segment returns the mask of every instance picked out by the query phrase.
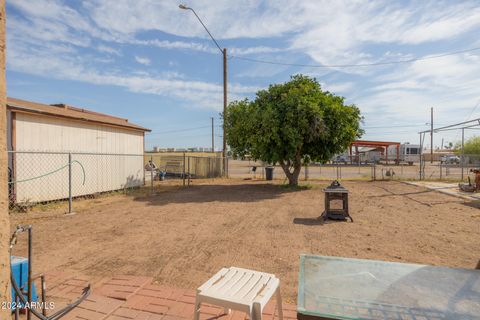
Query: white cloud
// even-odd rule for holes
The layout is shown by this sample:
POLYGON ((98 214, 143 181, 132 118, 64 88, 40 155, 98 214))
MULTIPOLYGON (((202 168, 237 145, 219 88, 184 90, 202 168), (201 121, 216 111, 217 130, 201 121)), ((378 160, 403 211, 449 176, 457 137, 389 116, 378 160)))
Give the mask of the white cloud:
POLYGON ((121 54, 120 50, 113 48, 109 46, 104 45, 100 44, 102 45, 98 45, 97 48, 98 51, 103 52, 109 54, 120 56, 121 54))
MULTIPOLYGON (((129 74, 114 72, 102 72, 95 68, 89 67, 87 61, 77 56, 59 55, 52 55, 46 52, 33 50, 28 47, 21 46, 9 51, 8 69, 51 78, 78 81, 101 85, 119 86, 133 92, 153 94, 173 97, 181 101, 188 101, 190 107, 210 108, 221 110, 222 106, 223 86, 219 84, 181 79, 182 75, 167 71, 154 75, 144 72, 136 72, 129 74)), ((260 89, 256 87, 242 85, 233 83, 229 85, 230 100, 237 99, 260 89)))
MULTIPOLYGON (((197 0, 192 4, 222 46, 227 44, 230 55, 252 55, 256 58, 281 62, 336 65, 408 59, 418 55, 439 53, 478 46, 478 39, 467 41, 461 37, 478 32, 480 25, 480 8, 477 1, 426 1, 394 2, 386 0, 371 1, 283 0, 259 2, 255 1, 197 0), (244 45, 248 40, 252 45, 244 45)), ((23 18, 12 16, 8 18, 8 67, 13 70, 39 75, 106 85, 116 85, 131 91, 173 97, 193 107, 210 107, 220 111, 221 106, 222 88, 219 84, 189 80, 188 76, 172 71, 160 71, 156 74, 127 70, 113 63, 113 55, 120 56, 127 46, 144 46, 172 50, 187 50, 217 54, 217 50, 192 12, 179 10, 177 1, 86 0, 76 9, 59 0, 17 0, 8 3, 23 14, 23 18), (96 49, 98 56, 80 58, 78 53, 89 48, 96 49), (98 69, 98 62, 111 64, 98 69), (161 38, 160 33, 169 34, 168 40, 161 38)), ((373 68, 330 69, 298 68, 242 62, 244 67, 232 76, 242 80, 257 78, 279 77, 286 72, 300 72, 316 76, 326 89, 347 96, 362 109, 369 120, 386 119, 391 122, 406 121, 424 122, 430 106, 435 106, 445 121, 464 117, 479 97, 480 77, 480 59, 478 54, 464 54, 406 64, 373 68), (335 71, 342 71, 343 77, 336 77, 335 71)), ((229 99, 235 99, 259 90, 254 86, 234 84, 229 86, 229 99)), ((148 66, 149 60, 136 55, 135 60, 148 66)), ((174 61, 169 67, 178 66, 174 61)))
POLYGON ((151 64, 151 60, 149 58, 145 57, 135 56, 135 61, 139 63, 140 64, 148 66, 151 64))
POLYGON ((336 94, 339 93, 343 93, 351 91, 354 87, 354 83, 352 82, 344 82, 340 83, 321 83, 322 89, 327 90, 331 92, 336 94))
MULTIPOLYGON (((229 48, 231 53, 236 55, 266 53, 294 50, 305 52, 317 63, 328 64, 365 63, 376 59, 364 50, 368 43, 422 44, 451 38, 480 27, 480 8, 475 1, 452 2, 426 1, 400 4, 384 0, 373 1, 359 0, 354 2, 345 0, 333 1, 293 1, 283 0, 266 2, 263 6, 251 1, 233 1, 223 0, 215 1, 199 0, 194 4, 197 11, 217 39, 260 38, 286 36, 286 48, 274 48, 263 45, 243 48, 229 48)), ((11 4, 30 17, 31 30, 42 30, 39 35, 31 33, 34 38, 43 35, 45 39, 72 42, 76 45, 86 46, 91 37, 114 42, 153 46, 170 49, 183 49, 215 53, 217 49, 211 44, 207 34, 190 11, 179 10, 177 1, 154 2, 147 0, 140 0, 133 3, 127 0, 87 0, 83 3, 82 12, 73 9, 56 0, 18 0, 11 4), (205 39, 206 43, 179 40, 173 41, 162 39, 139 39, 135 36, 140 32, 156 30, 183 37, 199 37, 205 39)))

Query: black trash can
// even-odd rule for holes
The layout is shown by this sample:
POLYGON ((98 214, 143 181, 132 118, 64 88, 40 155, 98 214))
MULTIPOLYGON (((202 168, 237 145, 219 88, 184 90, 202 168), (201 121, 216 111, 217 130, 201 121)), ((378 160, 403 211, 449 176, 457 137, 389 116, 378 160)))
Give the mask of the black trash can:
POLYGON ((273 173, 274 167, 265 167, 265 172, 266 180, 273 180, 273 173))

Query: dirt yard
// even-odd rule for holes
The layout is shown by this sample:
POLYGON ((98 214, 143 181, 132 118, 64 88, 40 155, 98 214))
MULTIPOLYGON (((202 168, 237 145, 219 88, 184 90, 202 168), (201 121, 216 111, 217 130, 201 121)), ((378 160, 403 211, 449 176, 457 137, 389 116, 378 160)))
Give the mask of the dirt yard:
MULTIPOLYGON (((296 300, 299 254, 304 253, 419 263, 457 267, 474 268, 480 257, 480 210, 472 203, 422 188, 398 182, 345 182, 345 186, 351 191, 350 206, 354 222, 329 222, 321 226, 316 219, 324 209, 322 190, 326 183, 314 182, 309 189, 292 190, 280 185, 271 185, 264 182, 233 180, 217 180, 197 183, 190 187, 162 186, 154 197, 140 192, 130 195, 116 195, 75 202, 76 215, 64 216, 62 208, 43 212, 15 213, 11 215, 12 231, 16 224, 32 224, 34 228, 34 271, 62 270, 99 279, 116 274, 125 274, 153 276, 157 283, 186 288, 196 288, 223 266, 238 266, 274 273, 281 279, 284 298, 291 303, 296 300)), ((25 243, 24 239, 19 242, 16 254, 24 254, 25 243)))

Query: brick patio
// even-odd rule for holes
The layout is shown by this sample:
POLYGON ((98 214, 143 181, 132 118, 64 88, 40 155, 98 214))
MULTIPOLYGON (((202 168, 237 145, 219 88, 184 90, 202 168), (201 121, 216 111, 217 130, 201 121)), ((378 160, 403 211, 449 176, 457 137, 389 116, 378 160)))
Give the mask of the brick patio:
MULTIPOLYGON (((98 285, 93 287, 92 293, 84 302, 62 319, 69 320, 150 320, 193 319, 195 296, 195 291, 152 284, 152 278, 131 276, 115 276, 115 277, 98 281, 98 285)), ((72 277, 60 272, 51 272, 46 274, 47 292, 48 301, 67 301, 79 296, 83 287, 87 284, 89 279, 82 277, 72 277)), ((211 319, 230 320, 245 320, 249 317, 244 313, 233 311, 227 315, 223 314, 223 308, 206 304, 201 307, 201 320, 211 319)), ((275 297, 264 308, 263 316, 264 320, 274 320, 279 319, 274 315, 275 307, 275 297)), ((284 320, 296 319, 296 306, 284 303, 283 304, 284 320)))

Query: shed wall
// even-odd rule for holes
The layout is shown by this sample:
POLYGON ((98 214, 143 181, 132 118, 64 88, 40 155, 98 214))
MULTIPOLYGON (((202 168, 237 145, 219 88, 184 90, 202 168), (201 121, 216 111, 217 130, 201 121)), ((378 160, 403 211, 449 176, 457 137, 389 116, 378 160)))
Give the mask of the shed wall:
POLYGON ((67 198, 69 185, 68 172, 68 154, 56 154, 47 152, 72 152, 72 196, 79 196, 143 185, 144 178, 143 159, 144 138, 143 132, 73 120, 21 113, 16 113, 15 138, 16 153, 14 155, 15 180, 20 182, 15 183, 15 202, 40 202, 67 198), (35 151, 35 153, 22 153, 22 151, 35 151))

